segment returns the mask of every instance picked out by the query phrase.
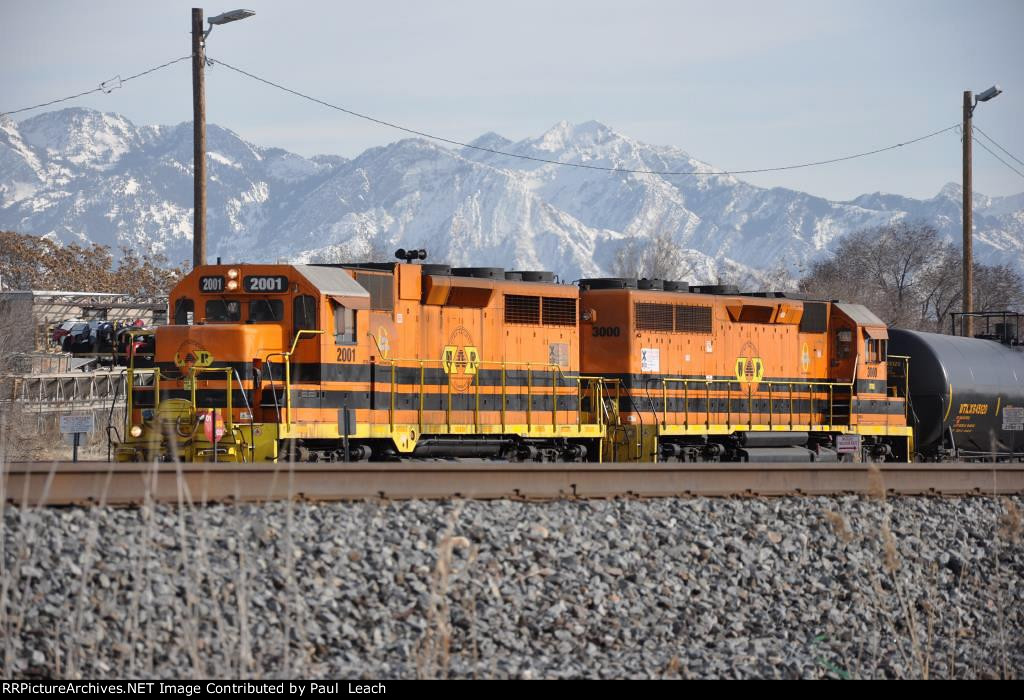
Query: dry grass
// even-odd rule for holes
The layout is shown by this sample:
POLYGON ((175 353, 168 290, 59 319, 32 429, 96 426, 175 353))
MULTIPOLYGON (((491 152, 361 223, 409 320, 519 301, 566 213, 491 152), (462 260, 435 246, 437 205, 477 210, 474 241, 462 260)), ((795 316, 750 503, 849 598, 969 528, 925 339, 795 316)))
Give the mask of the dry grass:
MULTIPOLYGON (((839 542, 846 546, 857 543, 875 554, 879 565, 868 572, 873 594, 867 602, 873 607, 871 617, 880 624, 873 634, 874 642, 869 652, 877 669, 880 663, 878 640, 887 636, 892 640, 908 676, 926 679, 939 675, 952 679, 962 674, 963 662, 957 658, 968 653, 961 640, 979 632, 978 628, 964 627, 963 603, 951 603, 940 595, 940 587, 950 591, 949 574, 936 562, 927 563, 925 577, 908 587, 906 573, 915 567, 908 567, 892 522, 893 505, 887 498, 883 473, 877 466, 869 468, 869 496, 877 502, 878 519, 860 525, 866 536, 859 538, 853 532, 846 517, 832 510, 823 513, 839 542), (915 600, 907 591, 911 588, 921 591, 915 600), (944 646, 949 654, 936 656, 936 650, 944 646)), ((1002 545, 993 546, 990 571, 970 570, 964 560, 952 586, 956 592, 952 600, 975 600, 985 610, 993 614, 995 624, 988 638, 974 638, 969 655, 971 666, 967 674, 1011 679, 1015 674, 1008 661, 1005 617, 1010 603, 1006 593, 1018 584, 1016 574, 1002 565, 1000 554, 1019 544, 1022 528, 1021 512, 1015 500, 1005 498, 1001 500, 1003 512, 992 526, 1002 545)))
POLYGON ((1022 528, 1022 518, 1020 510, 1014 502, 1008 498, 1003 498, 1002 502, 1005 510, 1004 514, 1000 517, 998 532, 1001 538, 1009 545, 1016 544, 1020 539, 1022 528))
MULTIPOLYGON (((451 656, 452 622, 449 596, 453 582, 458 578, 466 576, 475 561, 477 552, 466 537, 454 535, 462 507, 460 503, 450 514, 446 529, 440 536, 437 549, 437 557, 431 582, 427 615, 427 626, 417 645, 416 656, 417 677, 422 678, 442 678, 447 677, 451 656), (466 557, 460 567, 457 563, 454 553, 458 550, 466 551, 466 557)), ((475 620, 475 612, 470 617, 475 620)), ((475 603, 469 609, 475 609, 475 603)))
MULTIPOLYGON (((69 437, 60 433, 60 415, 67 413, 87 413, 82 411, 74 410, 51 412, 38 412, 25 409, 15 403, 0 404, 0 424, 5 428, 0 433, 0 453, 9 462, 32 461, 36 462, 71 461, 73 448, 69 437)), ((111 417, 109 409, 96 409, 91 411, 94 419, 95 430, 92 434, 82 437, 79 449, 79 459, 86 460, 106 459, 108 446, 106 430, 108 423, 123 431, 124 421, 124 409, 116 409, 111 417)))
POLYGON ((826 519, 832 526, 837 538, 844 544, 848 544, 853 541, 854 537, 845 518, 840 514, 833 511, 826 511, 824 515, 826 519))

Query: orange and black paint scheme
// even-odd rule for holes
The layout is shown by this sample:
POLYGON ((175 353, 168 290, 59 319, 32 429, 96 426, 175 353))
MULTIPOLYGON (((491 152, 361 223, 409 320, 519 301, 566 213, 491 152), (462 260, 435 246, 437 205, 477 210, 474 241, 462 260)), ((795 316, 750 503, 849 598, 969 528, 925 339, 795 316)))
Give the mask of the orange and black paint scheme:
POLYGON ((474 457, 519 461, 637 461, 906 459, 912 452, 903 381, 885 352, 886 327, 865 308, 854 305, 735 293, 634 280, 582 280, 578 286, 557 283, 552 274, 399 262, 334 265, 210 264, 192 271, 171 292, 172 325, 156 328, 154 368, 132 368, 125 435, 116 452, 120 460, 180 459, 188 461, 353 461, 474 457))

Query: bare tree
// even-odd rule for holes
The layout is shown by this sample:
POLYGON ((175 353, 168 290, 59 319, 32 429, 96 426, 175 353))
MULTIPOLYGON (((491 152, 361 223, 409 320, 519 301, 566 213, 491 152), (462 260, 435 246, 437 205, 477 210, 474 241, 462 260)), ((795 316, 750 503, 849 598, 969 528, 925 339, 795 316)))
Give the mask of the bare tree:
POLYGON ((612 265, 612 275, 619 277, 625 277, 670 280, 685 280, 693 274, 692 267, 684 254, 684 249, 674 242, 670 232, 662 232, 647 240, 635 236, 628 239, 616 255, 612 265))
POLYGON ((1017 270, 1005 264, 991 266, 985 265, 976 265, 974 279, 974 306, 977 311, 1024 311, 1024 277, 1017 270))
MULTIPOLYGON (((942 239, 934 227, 926 223, 897 222, 880 227, 853 232, 839 241, 831 256, 813 263, 808 274, 800 280, 800 289, 810 294, 860 303, 872 309, 887 323, 907 328, 934 331, 947 331, 949 314, 958 310, 961 303, 961 251, 955 245, 942 239)), ((1016 270, 1007 265, 990 266, 978 264, 975 269, 975 309, 981 311, 1020 308, 1024 301, 1024 280, 1016 270)))
POLYGON ((0 276, 6 289, 34 290, 49 289, 101 292, 115 292, 144 295, 167 294, 170 289, 187 271, 185 264, 170 268, 165 255, 147 252, 142 254, 124 246, 116 268, 110 248, 97 244, 83 246, 72 244, 63 245, 42 237, 0 230, 0 276))
POLYGON ((947 321, 950 313, 959 310, 962 302, 962 286, 960 282, 962 273, 961 254, 958 248, 945 241, 934 252, 934 263, 920 276, 918 293, 919 301, 919 329, 941 331, 947 327, 947 321))

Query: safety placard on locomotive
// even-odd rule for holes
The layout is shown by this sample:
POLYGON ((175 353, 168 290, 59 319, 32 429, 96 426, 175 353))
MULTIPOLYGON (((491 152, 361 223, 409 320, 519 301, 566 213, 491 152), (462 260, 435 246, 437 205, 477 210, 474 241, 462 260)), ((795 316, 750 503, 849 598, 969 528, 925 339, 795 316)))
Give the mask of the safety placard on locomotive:
POLYGON ((246 276, 244 279, 244 288, 246 292, 255 293, 283 293, 287 291, 289 282, 287 276, 246 276))
POLYGON ((200 284, 199 286, 201 293, 220 293, 224 291, 225 285, 225 281, 223 276, 202 276, 200 279, 200 284))
POLYGON ((1002 410, 1002 429, 1005 431, 1024 431, 1024 407, 1005 406, 1002 410))
POLYGON ((641 372, 660 372, 660 349, 652 348, 641 348, 641 372))
POLYGON ((850 454, 858 452, 861 448, 861 435, 837 435, 835 439, 836 451, 843 454, 850 454))

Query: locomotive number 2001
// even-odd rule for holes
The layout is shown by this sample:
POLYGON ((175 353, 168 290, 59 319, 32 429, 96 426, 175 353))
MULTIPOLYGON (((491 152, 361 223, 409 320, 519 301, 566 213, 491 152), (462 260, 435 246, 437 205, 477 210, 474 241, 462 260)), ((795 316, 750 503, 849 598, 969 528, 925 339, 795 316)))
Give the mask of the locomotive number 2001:
POLYGON ((202 293, 219 293, 224 291, 224 278, 221 276, 204 276, 200 278, 200 288, 202 293))
POLYGON ((287 291, 288 287, 288 278, 284 276, 246 276, 244 279, 244 287, 246 292, 282 293, 287 291))
POLYGON ((356 353, 355 348, 351 347, 337 347, 337 362, 354 362, 356 353))

